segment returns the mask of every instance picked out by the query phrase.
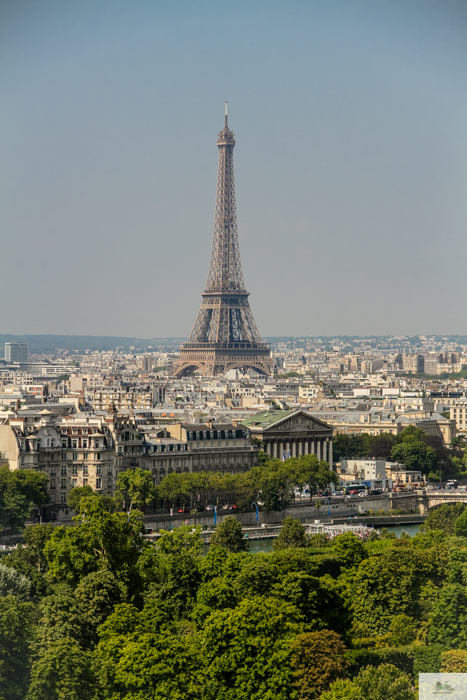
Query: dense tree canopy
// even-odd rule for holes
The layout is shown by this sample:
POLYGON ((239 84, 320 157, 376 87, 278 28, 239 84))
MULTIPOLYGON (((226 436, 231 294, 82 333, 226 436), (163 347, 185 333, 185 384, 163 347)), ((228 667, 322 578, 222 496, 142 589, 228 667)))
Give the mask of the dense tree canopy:
MULTIPOLYGON (((239 522, 230 516, 220 523, 206 554, 200 529, 186 525, 159 533, 154 543, 143 537, 142 514, 132 506, 131 512, 108 512, 101 498, 94 494, 81 497, 74 527, 32 526, 24 532, 25 545, 0 561, 0 700, 183 700, 414 700, 412 686, 419 672, 464 668, 467 645, 467 537, 452 534, 461 512, 452 510, 427 520, 426 532, 415 537, 376 538, 365 542, 352 534, 308 537, 299 521, 287 520, 272 552, 255 554, 247 550, 239 522), (435 522, 445 529, 434 530, 435 522)), ((249 485, 258 495, 269 478, 278 491, 311 476, 302 470, 322 468, 314 462, 295 465, 297 473, 285 478, 282 465, 271 464, 267 477, 251 475, 249 485)))
POLYGON ((0 468, 0 527, 7 527, 14 529, 24 527, 24 522, 30 515, 34 505, 40 506, 49 502, 49 495, 47 490, 48 478, 44 472, 20 469, 10 471, 7 465, 0 468))

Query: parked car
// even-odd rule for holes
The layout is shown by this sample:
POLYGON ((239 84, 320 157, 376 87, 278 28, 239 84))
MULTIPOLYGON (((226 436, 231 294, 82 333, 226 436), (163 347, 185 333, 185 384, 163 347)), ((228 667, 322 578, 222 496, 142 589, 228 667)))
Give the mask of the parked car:
POLYGON ((206 505, 206 511, 214 511, 216 508, 216 506, 212 505, 206 505))

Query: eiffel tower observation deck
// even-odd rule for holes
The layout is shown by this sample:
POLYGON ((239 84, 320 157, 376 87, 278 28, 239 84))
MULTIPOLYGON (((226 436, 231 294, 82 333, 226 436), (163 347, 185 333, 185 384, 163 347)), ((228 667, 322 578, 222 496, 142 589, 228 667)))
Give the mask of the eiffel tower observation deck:
POLYGON ((202 295, 202 303, 192 331, 187 342, 181 345, 179 357, 170 372, 170 376, 181 377, 198 371, 204 376, 214 376, 235 368, 245 371, 251 368, 264 375, 271 374, 273 364, 269 345, 263 342, 253 317, 248 300, 249 294, 245 288, 241 264, 238 238, 233 158, 233 151, 235 144, 234 133, 229 129, 226 103, 225 126, 218 135, 219 158, 214 231, 210 264, 206 288, 202 295))

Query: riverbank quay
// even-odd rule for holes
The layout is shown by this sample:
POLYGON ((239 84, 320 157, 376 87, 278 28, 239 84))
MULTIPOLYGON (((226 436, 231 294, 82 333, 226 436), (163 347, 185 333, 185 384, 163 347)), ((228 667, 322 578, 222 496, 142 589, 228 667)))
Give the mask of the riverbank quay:
MULTIPOLYGON (((417 510, 417 516, 420 512, 419 500, 423 497, 417 493, 404 494, 387 493, 376 496, 360 497, 327 497, 314 498, 312 502, 303 500, 292 503, 283 511, 269 511, 253 508, 249 511, 241 513, 234 510, 219 509, 215 515, 213 510, 195 514, 175 513, 146 513, 143 517, 143 523, 148 530, 156 531, 161 529, 170 530, 185 524, 192 526, 200 525, 204 529, 212 529, 227 517, 232 516, 241 522, 243 527, 260 527, 264 525, 279 525, 287 517, 299 520, 305 524, 317 520, 331 522, 344 522, 354 518, 368 518, 364 522, 372 523, 371 517, 377 518, 374 522, 384 525, 392 522, 393 518, 390 512, 394 510, 402 511, 400 515, 414 517, 410 510, 417 510)), ((71 513, 70 519, 52 523, 55 527, 76 525, 71 513)), ((0 544, 10 543, 10 533, 6 528, 0 534, 0 544)), ((11 544, 23 541, 20 533, 13 533, 11 537, 11 544)), ((34 521, 27 521, 25 525, 33 525, 34 521)))

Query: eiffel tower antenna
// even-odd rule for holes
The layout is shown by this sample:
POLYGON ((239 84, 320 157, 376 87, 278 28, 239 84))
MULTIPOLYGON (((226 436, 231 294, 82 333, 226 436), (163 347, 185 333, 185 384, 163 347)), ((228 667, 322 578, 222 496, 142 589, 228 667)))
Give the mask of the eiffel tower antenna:
POLYGON ((263 342, 255 323, 248 301, 249 292, 245 288, 241 265, 237 225, 233 156, 235 142, 234 134, 228 126, 227 100, 225 106, 225 126, 218 136, 219 156, 214 231, 209 271, 205 290, 202 294, 202 304, 188 341, 181 346, 180 354, 169 375, 178 377, 198 371, 205 376, 221 375, 231 368, 254 369, 261 374, 269 375, 273 369, 269 345, 263 342))

